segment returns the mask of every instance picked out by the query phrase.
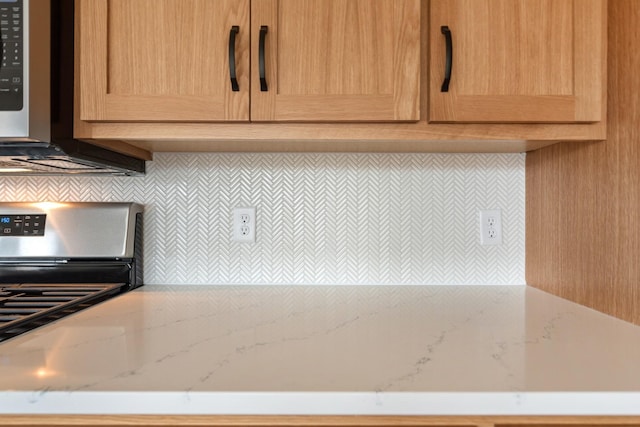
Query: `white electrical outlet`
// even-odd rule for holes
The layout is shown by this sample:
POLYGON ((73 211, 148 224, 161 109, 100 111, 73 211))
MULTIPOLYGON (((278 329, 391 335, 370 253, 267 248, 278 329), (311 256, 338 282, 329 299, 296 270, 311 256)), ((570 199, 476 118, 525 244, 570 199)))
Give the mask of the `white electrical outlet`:
POLYGON ((246 243, 255 243, 256 239, 256 207, 238 207, 233 209, 233 240, 237 242, 246 243))
POLYGON ((502 229, 501 210, 481 210, 479 214, 480 228, 480 245, 502 245, 502 229))

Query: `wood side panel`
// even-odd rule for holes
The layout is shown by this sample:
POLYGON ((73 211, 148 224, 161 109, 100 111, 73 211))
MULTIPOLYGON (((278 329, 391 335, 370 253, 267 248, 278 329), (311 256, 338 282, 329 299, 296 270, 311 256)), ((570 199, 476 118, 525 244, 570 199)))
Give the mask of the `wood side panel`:
POLYGON ((635 0, 617 0, 609 2, 608 69, 608 137, 606 142, 589 144, 568 143, 529 153, 527 157, 527 251, 526 272, 528 284, 633 323, 640 324, 640 217, 637 212, 640 205, 640 129, 640 103, 637 94, 640 89, 640 81, 632 70, 640 68, 640 34, 637 30, 640 11, 635 0), (555 254, 561 261, 553 263, 549 260, 555 254), (552 210, 544 210, 550 206, 558 206, 552 210))
MULTIPOLYGON (((559 181, 560 173, 558 162, 553 159, 559 155, 560 144, 545 150, 539 150, 528 153, 526 159, 526 193, 525 222, 527 229, 540 229, 545 225, 549 228, 555 230, 559 229, 559 216, 560 206, 555 200, 553 196, 559 193, 559 181)), ((526 277, 536 276, 541 282, 558 282, 560 278, 560 252, 558 235, 553 233, 528 233, 526 237, 526 277)))
POLYGON ((637 1, 629 0, 610 1, 610 31, 612 35, 609 46, 612 56, 609 84, 613 89, 609 102, 610 108, 610 118, 613 122, 613 127, 608 131, 610 147, 607 170, 602 172, 615 176, 615 196, 612 214, 616 237, 616 251, 610 255, 615 262, 615 271, 614 282, 616 298, 611 299, 611 310, 615 313, 623 313, 622 317, 640 324, 640 151, 640 100, 638 96, 640 89, 640 80, 636 71, 640 65, 640 34, 638 27, 640 12, 637 1))
POLYGON ((611 213, 608 209, 614 202, 612 190, 615 184, 615 178, 607 172, 609 168, 599 168, 600 156, 606 160, 608 153, 608 145, 604 142, 583 147, 568 146, 563 156, 560 180, 563 190, 563 198, 568 201, 572 197, 578 197, 576 201, 563 207, 559 221, 560 227, 560 238, 563 243, 561 251, 563 282, 571 288, 578 290, 576 296, 582 301, 608 301, 611 294, 613 272, 611 261, 615 256, 615 239, 613 234, 608 231, 606 224, 601 221, 605 218, 612 218, 611 213))
POLYGON ((609 313, 616 294, 613 289, 615 281, 614 259, 616 255, 615 217, 611 209, 615 200, 615 177, 609 174, 607 142, 586 144, 566 143, 527 154, 526 204, 527 214, 526 229, 526 276, 528 284, 577 302, 609 313))

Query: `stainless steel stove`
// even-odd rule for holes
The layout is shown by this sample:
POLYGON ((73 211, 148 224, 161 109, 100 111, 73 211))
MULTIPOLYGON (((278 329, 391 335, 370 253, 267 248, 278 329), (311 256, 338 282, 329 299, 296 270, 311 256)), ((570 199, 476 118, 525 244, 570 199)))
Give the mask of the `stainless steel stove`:
POLYGON ((0 342, 86 308, 139 286, 143 285, 142 262, 142 206, 132 203, 0 203, 0 342))

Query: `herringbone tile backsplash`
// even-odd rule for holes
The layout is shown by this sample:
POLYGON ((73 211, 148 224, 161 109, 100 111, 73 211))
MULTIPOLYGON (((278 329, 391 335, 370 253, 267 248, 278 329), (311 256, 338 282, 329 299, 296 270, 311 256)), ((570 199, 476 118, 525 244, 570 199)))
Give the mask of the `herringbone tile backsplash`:
POLYGON ((524 284, 525 155, 519 154, 187 154, 162 153, 147 163, 148 171, 145 177, 0 177, 0 201, 134 201, 145 205, 145 284, 490 284, 503 285, 524 284), (254 245, 231 242, 232 207, 254 205, 257 209, 257 241, 254 245), (478 209, 502 209, 503 246, 483 246, 479 244, 478 209))

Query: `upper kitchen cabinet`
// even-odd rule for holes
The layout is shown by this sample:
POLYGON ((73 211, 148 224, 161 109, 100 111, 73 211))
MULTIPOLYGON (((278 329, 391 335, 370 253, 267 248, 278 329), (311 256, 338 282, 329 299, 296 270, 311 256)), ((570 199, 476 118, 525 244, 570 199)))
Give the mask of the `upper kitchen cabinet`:
POLYGON ((519 122, 562 123, 595 122, 603 120, 603 97, 605 50, 602 40, 606 39, 606 1, 595 0, 430 0, 430 75, 429 122, 519 122), (446 83, 448 73, 450 77, 448 89, 446 83))
POLYGON ((74 137, 110 146, 117 142, 152 152, 271 151, 424 152, 524 152, 562 141, 589 141, 606 139, 606 0, 76 0, 75 110, 74 137), (452 73, 448 92, 441 92, 447 56, 447 38, 440 27, 448 27, 451 37, 452 73))
POLYGON ((249 54, 248 47, 249 0, 77 0, 76 4, 80 35, 76 47, 76 55, 79 60, 80 94, 79 107, 81 121, 206 121, 221 120, 236 121, 249 119, 249 54), (233 92, 230 82, 227 51, 231 37, 236 37, 235 63, 238 83, 242 91, 233 92), (232 30, 235 25, 243 29, 236 33, 232 30))
POLYGON ((79 120, 87 122, 192 122, 273 121, 419 121, 420 71, 420 0, 76 0, 79 35, 77 46, 79 85, 79 120))
POLYGON ((251 0, 251 57, 252 70, 251 121, 419 121, 420 73, 420 2, 416 0, 251 0))

